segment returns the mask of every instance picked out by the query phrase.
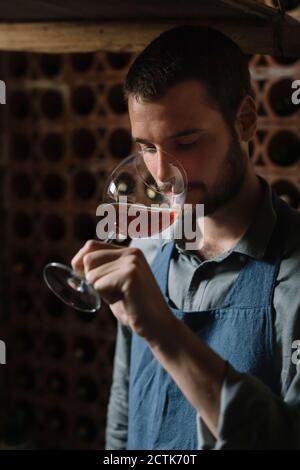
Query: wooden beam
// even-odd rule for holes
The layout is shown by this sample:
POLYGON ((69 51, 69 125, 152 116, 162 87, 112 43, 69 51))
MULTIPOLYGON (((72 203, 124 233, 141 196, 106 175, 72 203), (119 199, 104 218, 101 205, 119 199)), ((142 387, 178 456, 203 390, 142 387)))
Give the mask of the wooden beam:
POLYGON ((241 12, 246 13, 253 16, 253 14, 262 19, 266 19, 273 15, 277 15, 278 11, 273 7, 271 7, 263 3, 263 0, 221 0, 222 3, 229 6, 241 11, 241 12))
POLYGON ((300 7, 294 10, 289 12, 288 15, 293 18, 299 22, 300 22, 300 7))
MULTIPOLYGON (((58 53, 89 52, 99 50, 117 52, 127 51, 132 52, 138 52, 155 37, 161 32, 180 23, 168 22, 161 23, 139 22, 103 22, 99 23, 83 22, 43 22, 41 23, 0 23, 0 50, 58 53)), ((257 20, 224 21, 208 20, 199 21, 182 21, 183 24, 200 24, 214 27, 222 31, 239 44, 246 53, 251 54, 257 53, 279 55, 278 39, 274 37, 275 27, 273 21, 257 20)), ((292 21, 292 25, 288 21, 284 21, 282 27, 282 47, 284 55, 295 56, 300 56, 300 23, 292 21)))

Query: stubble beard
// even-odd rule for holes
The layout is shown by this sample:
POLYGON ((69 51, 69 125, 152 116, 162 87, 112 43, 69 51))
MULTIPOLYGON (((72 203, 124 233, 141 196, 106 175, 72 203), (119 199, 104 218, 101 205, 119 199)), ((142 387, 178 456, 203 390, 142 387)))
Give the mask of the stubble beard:
POLYGON ((238 140, 235 130, 230 131, 232 135, 230 145, 227 153, 219 172, 219 176, 209 190, 203 182, 193 182, 188 185, 189 190, 196 189, 201 191, 203 195, 199 203, 204 204, 204 216, 211 215, 219 209, 223 207, 235 198, 240 192, 245 180, 247 169, 247 158, 242 149, 238 140))

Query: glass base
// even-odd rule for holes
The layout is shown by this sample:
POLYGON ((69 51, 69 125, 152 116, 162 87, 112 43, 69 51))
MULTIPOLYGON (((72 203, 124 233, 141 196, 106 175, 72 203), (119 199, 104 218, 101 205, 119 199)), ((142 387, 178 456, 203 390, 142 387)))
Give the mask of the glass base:
POLYGON ((56 296, 66 304, 80 311, 92 313, 96 312, 101 306, 101 298, 95 289, 83 278, 69 267, 57 262, 53 262, 46 265, 43 271, 44 279, 47 285, 56 296))

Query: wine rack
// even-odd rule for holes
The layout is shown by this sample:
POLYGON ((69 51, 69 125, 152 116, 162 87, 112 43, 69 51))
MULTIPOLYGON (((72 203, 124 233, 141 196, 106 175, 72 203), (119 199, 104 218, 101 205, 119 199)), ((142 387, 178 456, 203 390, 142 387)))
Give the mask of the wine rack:
POLYGON ((267 179, 281 197, 287 201, 296 209, 300 209, 300 191, 300 105, 293 104, 292 99, 293 90, 291 84, 300 77, 300 58, 262 56, 256 55, 250 59, 250 63, 259 117, 257 134, 251 145, 251 157, 256 169, 257 173, 267 179))
MULTIPOLYGON (((110 387, 116 328, 114 317, 105 306, 96 314, 79 313, 65 306, 48 291, 42 279, 42 268, 48 262, 54 260, 67 263, 87 239, 95 237, 95 211, 101 199, 106 177, 116 163, 132 151, 128 117, 122 95, 122 83, 127 69, 133 58, 130 54, 99 53, 55 55, 23 53, 6 53, 1 55, 1 64, 8 91, 1 138, 2 154, 0 172, 3 191, 0 196, 1 212, 4 216, 3 284, 3 304, 1 319, 8 349, 5 383, 8 397, 7 415, 2 433, 18 441, 30 439, 37 448, 64 449, 103 449, 108 394, 110 387)), ((257 172, 267 179, 277 192, 295 208, 300 209, 300 107, 291 103, 291 81, 300 78, 300 59, 253 55, 249 59, 259 115, 259 129, 251 145, 251 158, 257 172)))

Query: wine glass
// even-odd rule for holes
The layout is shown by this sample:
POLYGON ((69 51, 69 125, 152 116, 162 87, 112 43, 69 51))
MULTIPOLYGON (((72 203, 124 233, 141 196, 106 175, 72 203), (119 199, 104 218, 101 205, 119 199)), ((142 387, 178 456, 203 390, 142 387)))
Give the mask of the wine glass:
MULTIPOLYGON (((181 164, 168 153, 160 151, 158 157, 151 148, 128 156, 112 171, 105 186, 103 194, 103 202, 97 209, 96 215, 100 217, 96 228, 97 238, 110 244, 114 239, 127 238, 147 238, 166 233, 181 212, 186 198, 187 180, 185 171, 181 164)), ((101 299, 97 291, 85 280, 83 275, 58 262, 51 262, 44 267, 43 274, 45 282, 55 295, 68 305, 80 311, 94 313, 101 307, 101 299)))

